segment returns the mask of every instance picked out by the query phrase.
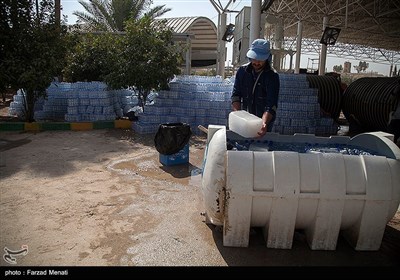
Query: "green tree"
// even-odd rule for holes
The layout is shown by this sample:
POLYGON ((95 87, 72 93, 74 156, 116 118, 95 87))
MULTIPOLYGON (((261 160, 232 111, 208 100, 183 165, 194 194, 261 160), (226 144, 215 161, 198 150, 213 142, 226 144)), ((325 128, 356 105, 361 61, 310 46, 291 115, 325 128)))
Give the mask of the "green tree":
POLYGON ((151 0, 91 0, 88 2, 78 0, 85 10, 85 12, 75 11, 73 14, 78 17, 78 22, 82 23, 86 26, 86 30, 93 31, 123 31, 125 28, 125 22, 129 19, 139 19, 144 16, 147 16, 153 19, 162 15, 171 10, 170 8, 165 8, 165 5, 157 6, 150 8, 150 6, 154 2, 151 0))
POLYGON ((133 87, 138 91, 139 97, 142 103, 143 108, 148 95, 152 90, 159 90, 167 87, 170 80, 176 74, 180 74, 181 57, 180 48, 175 45, 172 40, 172 30, 166 26, 164 21, 158 22, 156 28, 152 23, 152 19, 146 16, 138 20, 132 19, 127 21, 126 34, 123 38, 118 57, 118 61, 114 63, 114 67, 110 73, 105 79, 106 83, 113 89, 117 89, 133 87))
POLYGON ((343 66, 341 65, 337 65, 333 66, 333 71, 336 72, 342 72, 343 70, 343 66))
POLYGON ((80 41, 75 46, 71 48, 67 57, 67 61, 65 69, 63 70, 64 78, 67 82, 88 81, 104 81, 104 77, 109 74, 116 60, 118 62, 118 55, 122 37, 120 34, 106 33, 101 34, 84 34, 80 36, 80 41))
POLYGON ((12 86, 12 73, 11 71, 12 53, 18 43, 12 38, 16 38, 16 31, 26 29, 30 24, 30 13, 29 15, 30 3, 27 1, 16 1, 7 0, 3 1, 0 1, 0 90, 3 94, 8 88, 12 86))
POLYGON ((362 72, 360 71, 365 72, 368 67, 369 67, 369 63, 367 63, 364 61, 360 61, 358 66, 354 66, 355 70, 356 68, 357 73, 358 73, 362 72))
POLYGON ((66 29, 55 22, 54 8, 53 1, 47 0, 36 1, 24 0, 19 1, 7 0, 3 0, 0 5, 1 22, 0 43, 1 52, 0 69, 0 83, 2 87, 7 86, 17 89, 21 89, 25 94, 24 108, 26 121, 33 121, 33 113, 34 104, 40 96, 45 96, 45 91, 52 81, 54 77, 59 75, 63 67, 63 60, 65 51, 68 46, 66 43, 66 29))

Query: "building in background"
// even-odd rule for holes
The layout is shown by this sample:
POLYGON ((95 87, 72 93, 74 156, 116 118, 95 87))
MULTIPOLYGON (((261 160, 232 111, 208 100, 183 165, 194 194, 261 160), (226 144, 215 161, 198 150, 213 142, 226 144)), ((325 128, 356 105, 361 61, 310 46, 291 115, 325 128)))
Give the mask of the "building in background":
POLYGON ((345 63, 344 61, 343 73, 351 73, 351 62, 347 61, 345 63))

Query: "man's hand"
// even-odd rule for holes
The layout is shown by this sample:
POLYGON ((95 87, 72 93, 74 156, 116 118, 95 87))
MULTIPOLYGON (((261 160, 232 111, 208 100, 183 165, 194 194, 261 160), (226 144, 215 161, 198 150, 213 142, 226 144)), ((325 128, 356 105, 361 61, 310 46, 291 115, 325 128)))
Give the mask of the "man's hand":
POLYGON ((239 102, 233 102, 232 105, 232 110, 235 111, 241 110, 241 103, 239 102))
POLYGON ((260 137, 264 136, 266 134, 267 130, 267 124, 265 123, 263 123, 261 128, 260 131, 257 132, 259 136, 260 137))

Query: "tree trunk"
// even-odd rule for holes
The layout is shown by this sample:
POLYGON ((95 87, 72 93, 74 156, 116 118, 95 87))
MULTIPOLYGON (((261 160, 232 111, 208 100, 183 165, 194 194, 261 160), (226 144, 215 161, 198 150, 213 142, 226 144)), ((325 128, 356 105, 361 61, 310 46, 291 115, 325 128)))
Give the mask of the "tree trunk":
POLYGON ((34 113, 35 95, 35 91, 33 90, 24 90, 24 107, 25 121, 30 122, 34 122, 34 113))

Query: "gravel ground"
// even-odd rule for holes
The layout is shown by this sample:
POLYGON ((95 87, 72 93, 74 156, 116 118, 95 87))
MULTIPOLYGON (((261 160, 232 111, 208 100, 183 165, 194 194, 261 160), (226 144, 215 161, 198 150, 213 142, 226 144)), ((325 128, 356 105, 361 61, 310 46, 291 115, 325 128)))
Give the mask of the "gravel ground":
MULTIPOLYGON (((296 231, 292 250, 267 249, 260 228, 251 229, 249 248, 232 248, 222 246, 222 228, 208 225, 204 222, 201 186, 201 170, 206 138, 192 136, 190 143, 190 160, 188 164, 173 166, 164 166, 160 164, 157 151, 154 147, 153 136, 140 136, 129 130, 105 129, 88 131, 49 131, 37 133, 15 132, 0 132, 0 214, 1 218, 0 247, 12 250, 21 250, 25 244, 29 249, 28 254, 16 256, 17 266, 104 266, 108 267, 135 266, 184 266, 195 267, 253 266, 261 267, 354 266, 398 266, 400 262, 400 211, 387 225, 380 251, 366 252, 356 251, 340 237, 335 251, 313 251, 309 249, 303 233, 296 231)), ((13 267, 3 257, 0 264, 5 267, 13 267)))

